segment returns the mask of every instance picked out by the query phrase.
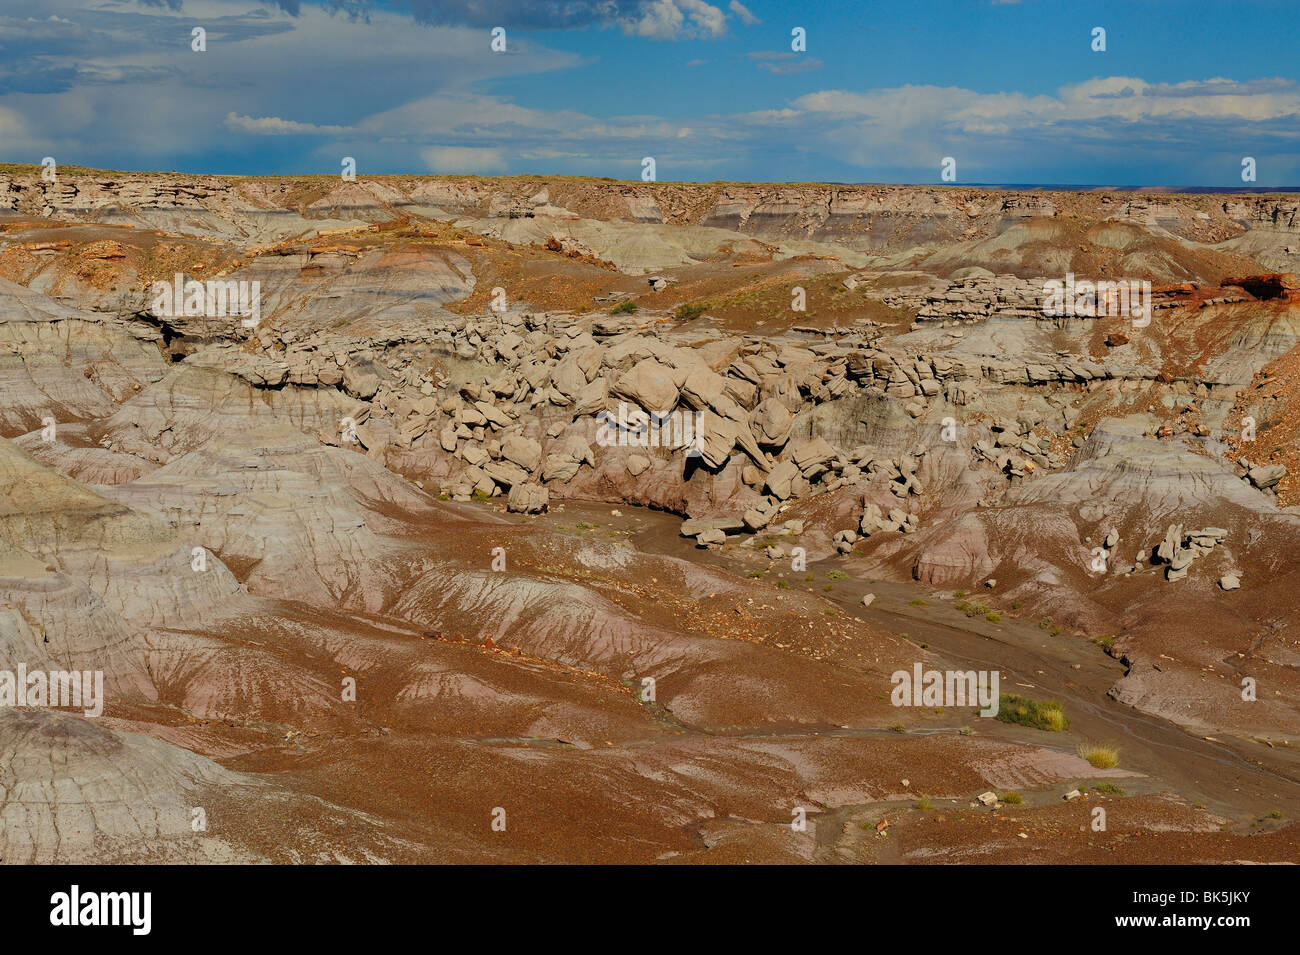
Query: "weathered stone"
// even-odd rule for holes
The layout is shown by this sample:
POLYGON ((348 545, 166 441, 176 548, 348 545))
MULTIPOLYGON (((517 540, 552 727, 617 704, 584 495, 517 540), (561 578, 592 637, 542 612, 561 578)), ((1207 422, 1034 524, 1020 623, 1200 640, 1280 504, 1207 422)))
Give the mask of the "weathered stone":
POLYGON ((779 449, 787 443, 792 433, 794 418, 784 404, 773 399, 764 399, 752 412, 749 422, 750 430, 758 444, 762 447, 772 449, 779 449))
POLYGON ((538 442, 522 435, 510 435, 502 444, 501 453, 504 458, 517 464, 525 470, 530 472, 536 469, 542 461, 542 448, 538 442))
POLYGON ((380 378, 372 366, 348 365, 342 370, 342 378, 343 390, 350 396, 363 400, 368 400, 374 397, 380 386, 380 378))
POLYGON ((1287 473, 1285 465, 1279 465, 1258 466, 1250 469, 1248 476, 1251 483, 1257 488, 1266 489, 1276 486, 1287 473))
POLYGON ((726 539, 726 532, 716 528, 712 528, 704 531, 697 535, 696 540, 698 546, 719 545, 725 543, 726 539))
POLYGON ((679 530, 682 537, 695 537, 704 531, 716 529, 725 533, 743 530, 744 525, 742 520, 732 517, 717 517, 715 518, 692 519, 684 520, 679 530))
POLYGON ((507 510, 511 512, 532 514, 547 511, 549 504, 549 493, 547 489, 539 485, 524 483, 519 483, 512 487, 507 499, 507 510))
POLYGON ((677 403, 679 391, 670 369, 651 358, 646 358, 637 363, 634 367, 620 377, 612 390, 613 394, 633 402, 648 412, 665 415, 673 410, 677 403))
POLYGON ((835 451, 823 438, 816 438, 795 446, 791 453, 792 459, 805 479, 812 480, 824 473, 827 463, 835 458, 835 451))

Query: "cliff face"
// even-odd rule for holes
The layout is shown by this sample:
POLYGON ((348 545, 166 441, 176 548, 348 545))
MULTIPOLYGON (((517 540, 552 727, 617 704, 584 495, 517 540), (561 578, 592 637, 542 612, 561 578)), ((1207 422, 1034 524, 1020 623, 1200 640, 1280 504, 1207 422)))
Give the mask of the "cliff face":
POLYGON ((345 218, 379 210, 420 214, 436 209, 457 217, 525 217, 557 211, 592 219, 723 228, 765 239, 808 239, 860 249, 895 249, 928 242, 988 237, 1025 218, 1060 217, 1125 221, 1159 228, 1196 241, 1223 241, 1255 228, 1290 234, 1300 232, 1300 205, 1294 196, 1234 196, 990 190, 953 187, 648 183, 525 177, 502 180, 448 177, 385 177, 342 182, 334 176, 255 180, 215 176, 195 177, 160 174, 102 174, 70 172, 51 184, 36 174, 0 174, 0 207, 32 216, 85 217, 115 208, 149 211, 204 210, 224 215, 287 213, 316 218, 345 218))

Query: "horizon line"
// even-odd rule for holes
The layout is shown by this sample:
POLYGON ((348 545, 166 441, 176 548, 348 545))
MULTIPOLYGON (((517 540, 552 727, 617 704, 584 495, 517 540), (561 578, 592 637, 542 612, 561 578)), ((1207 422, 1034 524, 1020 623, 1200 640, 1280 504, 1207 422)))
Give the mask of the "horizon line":
MULTIPOLYGON (((978 189, 1079 192, 1168 193, 1212 194, 1217 193, 1300 193, 1300 185, 1280 186, 1257 185, 1225 186, 1199 185, 1018 182, 914 182, 799 180, 655 180, 561 173, 516 173, 495 175, 468 172, 446 173, 424 171, 357 174, 354 180, 389 178, 412 178, 503 180, 518 179, 567 179, 649 186, 662 185, 746 185, 896 188, 978 189)), ((204 172, 181 170, 113 169, 69 164, 56 170, 78 175, 95 174, 120 174, 138 176, 157 176, 168 175, 244 179, 335 178, 341 175, 335 172, 269 173, 204 172)), ((0 163, 0 172, 29 172, 39 176, 45 167, 37 163, 0 163)))

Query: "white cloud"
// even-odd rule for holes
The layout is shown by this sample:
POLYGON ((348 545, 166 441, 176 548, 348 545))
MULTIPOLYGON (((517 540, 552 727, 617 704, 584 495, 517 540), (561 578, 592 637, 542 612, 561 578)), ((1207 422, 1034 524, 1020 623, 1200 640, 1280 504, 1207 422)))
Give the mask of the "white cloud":
POLYGON ((726 31, 726 17, 722 10, 702 0, 653 0, 640 10, 638 16, 625 18, 620 22, 625 32, 658 40, 669 40, 684 35, 695 35, 715 37, 721 36, 726 31))
MULTIPOLYGON (((712 162, 730 179, 782 175, 798 178, 914 175, 948 154, 959 157, 963 174, 983 168, 990 181, 1010 181, 1024 169, 1053 170, 1072 164, 1087 173, 1085 162, 1164 170, 1182 182, 1206 181, 1244 155, 1269 156, 1269 176, 1279 184, 1300 175, 1300 83, 1286 78, 1243 80, 1215 77, 1177 83, 1151 83, 1129 75, 1097 78, 1039 95, 924 85, 871 89, 825 88, 790 101, 778 95, 753 112, 708 114, 692 103, 690 85, 667 88, 659 116, 582 112, 583 98, 530 96, 531 108, 482 91, 512 77, 536 77, 543 94, 548 71, 586 68, 599 58, 545 47, 544 37, 511 37, 512 56, 489 56, 487 30, 462 26, 428 27, 376 6, 365 25, 305 3, 296 18, 272 11, 220 18, 218 0, 185 0, 185 13, 75 0, 48 0, 77 24, 0 17, 0 34, 31 54, 12 57, 0 69, 0 157, 20 162, 51 154, 68 163, 142 169, 227 167, 233 159, 255 173, 337 168, 338 156, 352 155, 369 170, 568 172, 638 175, 641 156, 655 155, 661 178, 712 162), (159 48, 159 35, 198 16, 213 17, 207 54, 191 54, 185 28, 171 47, 159 48)), ((656 39, 722 36, 729 20, 747 23, 743 3, 718 0, 590 0, 586 9, 604 11, 595 22, 656 39)), ((759 50, 748 54, 755 66, 777 73, 816 68, 807 54, 759 50)))
POLYGON ((803 54, 789 51, 753 51, 746 54, 748 58, 755 60, 758 67, 776 75, 792 75, 819 69, 824 65, 820 59, 803 54))
POLYGON ((736 14, 746 26, 752 26, 761 22, 750 10, 737 0, 731 0, 729 7, 732 13, 736 14))
POLYGON ((293 135, 302 134, 331 135, 349 132, 349 127, 329 125, 324 126, 282 119, 278 117, 252 117, 229 112, 225 119, 225 124, 229 129, 260 135, 293 135))

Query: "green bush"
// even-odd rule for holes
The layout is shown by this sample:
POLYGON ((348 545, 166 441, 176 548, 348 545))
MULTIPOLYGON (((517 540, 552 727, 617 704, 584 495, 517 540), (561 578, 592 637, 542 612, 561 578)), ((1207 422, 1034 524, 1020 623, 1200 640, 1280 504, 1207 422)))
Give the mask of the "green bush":
POLYGON ((1063 731, 1069 728, 1069 722, 1060 703, 1056 701, 1039 701, 1013 694, 1000 694, 999 709, 996 718, 1002 722, 1022 725, 1047 731, 1063 731))

